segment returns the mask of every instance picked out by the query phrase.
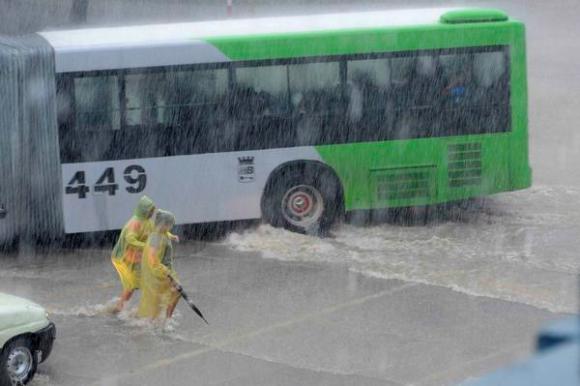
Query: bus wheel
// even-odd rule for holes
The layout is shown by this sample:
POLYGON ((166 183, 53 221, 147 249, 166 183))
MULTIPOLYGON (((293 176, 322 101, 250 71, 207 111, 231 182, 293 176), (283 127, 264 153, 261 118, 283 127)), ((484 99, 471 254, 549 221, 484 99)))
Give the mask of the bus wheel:
POLYGON ((326 235, 328 230, 342 211, 341 189, 338 180, 329 172, 318 168, 314 171, 308 172, 298 169, 290 169, 281 174, 272 181, 263 202, 263 214, 266 221, 276 227, 282 227, 295 232, 322 236, 326 235))

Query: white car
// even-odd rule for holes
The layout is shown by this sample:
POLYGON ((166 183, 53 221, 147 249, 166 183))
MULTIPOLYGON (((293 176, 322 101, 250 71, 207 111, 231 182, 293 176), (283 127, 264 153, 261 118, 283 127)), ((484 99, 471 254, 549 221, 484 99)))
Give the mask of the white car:
POLYGON ((31 381, 35 374, 37 365, 47 359, 51 352, 56 333, 55 325, 48 319, 48 315, 44 308, 26 299, 6 294, 0 292, 0 386, 26 384, 31 381))

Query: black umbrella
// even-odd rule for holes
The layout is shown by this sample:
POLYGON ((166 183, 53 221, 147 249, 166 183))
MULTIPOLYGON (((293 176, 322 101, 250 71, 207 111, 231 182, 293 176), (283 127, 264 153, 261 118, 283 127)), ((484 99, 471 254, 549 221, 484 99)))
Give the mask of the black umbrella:
POLYGON ((188 296, 183 289, 183 287, 171 276, 168 277, 172 281, 173 285, 180 295, 184 300, 198 316, 204 320, 205 323, 209 325, 209 324, 201 312, 194 303, 190 300, 188 296))

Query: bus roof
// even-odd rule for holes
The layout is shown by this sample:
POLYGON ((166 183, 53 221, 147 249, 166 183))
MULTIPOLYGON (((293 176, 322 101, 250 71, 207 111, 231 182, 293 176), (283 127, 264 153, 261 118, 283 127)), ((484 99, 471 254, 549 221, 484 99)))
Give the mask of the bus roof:
POLYGON ((154 24, 148 25, 49 31, 40 33, 57 49, 64 49, 72 47, 91 46, 139 44, 162 41, 167 43, 195 39, 213 38, 227 36, 258 35, 280 33, 293 33, 327 31, 347 29, 362 29, 394 26, 421 25, 437 23, 442 15, 452 9, 448 8, 426 8, 422 9, 413 9, 326 14, 319 14, 303 16, 274 17, 245 19, 237 19, 180 23, 154 24))
POLYGON ((207 41, 222 37, 237 37, 276 34, 285 34, 396 27, 430 25, 439 24, 441 16, 457 8, 424 8, 398 10, 327 14, 249 19, 241 19, 117 27, 51 31, 39 32, 55 50, 57 72, 68 72, 186 64, 227 62, 231 59, 207 41))

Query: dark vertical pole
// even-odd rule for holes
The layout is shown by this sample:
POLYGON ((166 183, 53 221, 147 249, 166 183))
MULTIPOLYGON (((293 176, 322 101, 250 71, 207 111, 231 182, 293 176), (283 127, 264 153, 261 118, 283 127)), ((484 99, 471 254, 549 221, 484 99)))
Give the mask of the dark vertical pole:
POLYGON ((89 0, 73 0, 70 13, 69 19, 71 23, 78 24, 87 22, 87 16, 88 10, 89 0))

